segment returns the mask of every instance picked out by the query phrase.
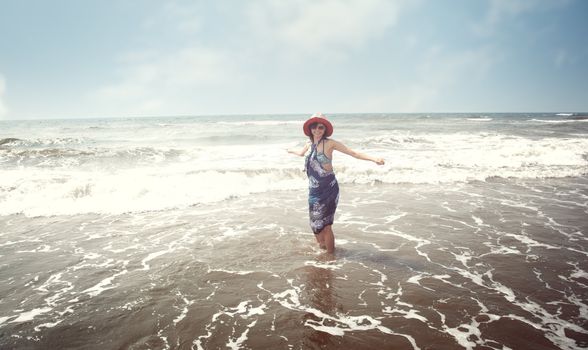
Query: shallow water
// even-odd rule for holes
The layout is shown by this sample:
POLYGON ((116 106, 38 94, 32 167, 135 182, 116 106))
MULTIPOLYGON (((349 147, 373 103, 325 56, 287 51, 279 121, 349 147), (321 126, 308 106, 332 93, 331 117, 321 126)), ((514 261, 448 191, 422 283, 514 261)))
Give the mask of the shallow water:
POLYGON ((588 179, 584 177, 544 179, 492 179, 445 185, 423 184, 344 184, 341 189, 341 199, 334 228, 337 250, 332 258, 317 248, 307 222, 306 191, 293 189, 267 192, 179 209, 118 214, 87 214, 29 217, 19 214, 0 216, 0 349, 319 349, 575 349, 588 347, 588 179))

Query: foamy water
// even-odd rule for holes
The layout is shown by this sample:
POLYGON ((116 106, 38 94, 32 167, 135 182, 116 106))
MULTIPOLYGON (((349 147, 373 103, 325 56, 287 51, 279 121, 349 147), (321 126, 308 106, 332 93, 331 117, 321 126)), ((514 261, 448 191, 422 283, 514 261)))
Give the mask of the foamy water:
POLYGON ((317 249, 307 221, 306 185, 302 159, 285 153, 284 148, 304 145, 299 124, 305 116, 197 118, 162 119, 2 123, 0 154, 0 348, 15 349, 246 349, 371 348, 420 349, 575 349, 588 347, 588 237, 587 123, 538 123, 567 116, 535 115, 334 116, 335 137, 355 149, 387 158, 383 167, 336 154, 334 163, 341 186, 341 199, 334 226, 337 249, 334 259, 317 249))
MULTIPOLYGON (((0 214, 7 215, 21 213, 29 216, 92 213, 116 214, 132 212, 181 208, 264 192, 305 188, 300 159, 284 153, 287 148, 302 147, 304 140, 300 133, 301 116, 259 117, 236 117, 76 121, 4 123, 0 156, 3 180, 0 189, 0 214)), ((581 176, 587 174, 588 125, 580 121, 575 124, 576 134, 561 133, 559 128, 545 129, 535 116, 460 118, 441 116, 424 119, 413 117, 371 115, 367 116, 333 116, 338 128, 334 136, 351 147, 387 159, 387 165, 380 167, 336 154, 336 172, 341 183, 406 183, 447 184, 500 177, 505 178, 543 178, 581 176)))

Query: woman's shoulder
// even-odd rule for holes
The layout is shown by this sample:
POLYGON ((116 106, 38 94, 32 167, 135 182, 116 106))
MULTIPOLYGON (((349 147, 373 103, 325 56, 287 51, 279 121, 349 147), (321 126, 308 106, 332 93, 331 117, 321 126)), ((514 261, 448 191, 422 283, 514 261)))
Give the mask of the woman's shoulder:
POLYGON ((325 148, 329 149, 331 150, 336 148, 336 147, 341 143, 333 139, 328 138, 326 139, 325 140, 325 148))
POLYGON ((326 145, 330 147, 331 147, 337 144, 339 144, 341 143, 335 140, 330 138, 326 138, 325 141, 326 145))

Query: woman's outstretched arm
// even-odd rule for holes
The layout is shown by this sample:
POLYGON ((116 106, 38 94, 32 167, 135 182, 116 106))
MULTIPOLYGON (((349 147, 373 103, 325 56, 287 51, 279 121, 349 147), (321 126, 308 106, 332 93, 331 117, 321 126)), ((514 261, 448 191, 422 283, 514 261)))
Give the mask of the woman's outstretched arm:
POLYGON ((333 140, 334 144, 333 149, 358 159, 363 160, 371 161, 379 165, 384 165, 385 163, 384 159, 382 158, 373 157, 353 150, 341 143, 333 140))
POLYGON ((293 154, 303 157, 308 150, 310 146, 310 144, 308 141, 303 148, 303 149, 299 151, 291 149, 287 149, 287 152, 293 154))

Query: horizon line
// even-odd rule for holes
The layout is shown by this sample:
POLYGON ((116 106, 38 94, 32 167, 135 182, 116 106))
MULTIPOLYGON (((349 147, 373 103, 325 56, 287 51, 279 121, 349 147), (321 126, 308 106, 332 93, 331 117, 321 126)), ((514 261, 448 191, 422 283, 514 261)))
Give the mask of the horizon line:
MULTIPOLYGON (((22 117, 14 117, 4 118, 0 117, 0 122, 19 121, 32 121, 36 120, 40 121, 59 120, 121 119, 145 119, 168 118, 195 118, 218 117, 251 116, 283 116, 306 115, 312 115, 312 112, 290 112, 286 113, 216 113, 196 114, 142 115, 129 115, 125 116, 121 115, 105 116, 83 116, 61 117, 41 116, 43 117, 32 117, 28 116, 22 117)), ((475 111, 473 112, 326 112, 323 114, 332 116, 343 115, 425 115, 430 114, 434 115, 449 114, 486 114, 490 115, 505 114, 552 114, 562 116, 588 116, 588 112, 572 111, 527 111, 519 112, 509 111, 495 112, 475 111)))

